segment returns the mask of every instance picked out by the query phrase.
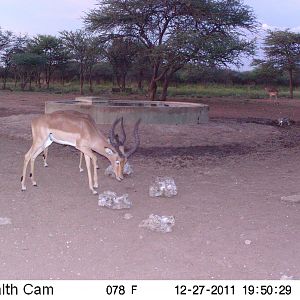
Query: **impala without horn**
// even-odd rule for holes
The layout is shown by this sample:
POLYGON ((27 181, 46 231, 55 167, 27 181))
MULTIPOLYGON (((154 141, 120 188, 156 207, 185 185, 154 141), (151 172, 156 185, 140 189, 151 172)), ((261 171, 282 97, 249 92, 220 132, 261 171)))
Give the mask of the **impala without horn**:
POLYGON ((36 157, 54 142, 61 144, 72 146, 82 152, 85 158, 87 168, 89 187, 93 194, 98 194, 94 189, 98 187, 98 180, 96 166, 97 159, 94 152, 104 156, 111 162, 117 180, 123 180, 123 169, 128 157, 136 151, 140 143, 138 131, 138 127, 141 121, 139 118, 134 127, 134 135, 135 143, 132 149, 125 153, 122 143, 126 138, 124 127, 122 130, 125 134, 121 142, 118 137, 115 133, 115 127, 119 122, 123 123, 122 117, 115 121, 110 132, 110 140, 111 144, 107 142, 105 137, 96 127, 94 122, 87 118, 85 114, 76 113, 69 111, 59 111, 43 115, 33 120, 31 124, 33 141, 30 150, 25 154, 23 172, 21 179, 22 190, 26 190, 25 180, 26 176, 27 165, 31 160, 31 171, 30 175, 33 186, 37 186, 34 175, 34 165, 36 157), (91 168, 91 158, 94 164, 94 185, 92 181, 91 168))
POLYGON ((272 99, 270 98, 275 97, 276 101, 279 93, 278 89, 270 87, 266 87, 264 88, 267 93, 269 94, 269 99, 272 99))

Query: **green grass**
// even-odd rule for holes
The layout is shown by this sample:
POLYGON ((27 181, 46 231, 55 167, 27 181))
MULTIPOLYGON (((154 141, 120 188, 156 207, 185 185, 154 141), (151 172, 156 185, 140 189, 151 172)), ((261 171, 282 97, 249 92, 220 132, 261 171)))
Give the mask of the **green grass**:
MULTIPOLYGON (((204 98, 209 98, 222 97, 240 99, 266 99, 268 96, 264 90, 263 86, 230 85, 212 84, 180 84, 175 86, 170 86, 168 90, 168 96, 171 97, 204 98)), ((45 87, 40 89, 33 84, 31 91, 58 93, 66 94, 71 93, 79 94, 79 82, 68 82, 63 86, 60 84, 51 84, 49 90, 45 87)), ((108 81, 107 83, 97 84, 93 84, 93 93, 90 93, 89 88, 87 84, 84 85, 84 95, 100 95, 110 93, 113 85, 108 81)), ((279 91, 279 98, 289 98, 289 92, 288 87, 283 86, 281 87, 277 87, 279 91)), ((132 84, 132 94, 146 94, 147 90, 140 91, 132 84)), ((10 82, 6 86, 12 90, 21 91, 19 84, 15 89, 14 83, 10 82)), ((294 90, 294 99, 300 99, 300 90, 294 90)), ((161 93, 161 87, 158 87, 158 93, 161 93)), ((118 94, 122 96, 122 93, 118 94)))
MULTIPOLYGON (((191 85, 186 85, 170 86, 168 91, 168 95, 172 97, 181 97, 202 98, 225 97, 239 98, 256 99, 264 98, 269 97, 262 86, 245 86, 212 84, 205 85, 195 84, 191 85)), ((289 97, 289 92, 288 87, 278 87, 279 93, 279 97, 283 97, 285 98, 289 97)), ((294 98, 300 98, 300 91, 295 89, 294 94, 294 98)))

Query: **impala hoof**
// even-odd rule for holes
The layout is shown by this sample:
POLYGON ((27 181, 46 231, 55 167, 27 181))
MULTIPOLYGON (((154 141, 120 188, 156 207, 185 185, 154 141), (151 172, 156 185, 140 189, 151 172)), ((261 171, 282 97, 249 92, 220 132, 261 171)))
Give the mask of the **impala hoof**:
POLYGON ((22 187, 21 189, 22 193, 24 191, 26 191, 26 187, 22 187))
POLYGON ((37 187, 37 183, 35 182, 33 182, 32 185, 36 187, 37 187))
POLYGON ((81 168, 80 167, 79 171, 82 172, 85 170, 81 168))
POLYGON ((45 162, 44 167, 48 167, 48 164, 46 163, 45 162))
POLYGON ((92 190, 93 195, 99 194, 98 193, 98 192, 94 190, 92 190))

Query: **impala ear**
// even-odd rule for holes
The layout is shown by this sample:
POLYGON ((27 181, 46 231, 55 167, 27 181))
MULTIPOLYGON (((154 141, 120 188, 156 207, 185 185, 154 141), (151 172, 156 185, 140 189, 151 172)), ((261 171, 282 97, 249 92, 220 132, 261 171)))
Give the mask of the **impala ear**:
POLYGON ((114 152, 109 148, 105 148, 105 152, 109 155, 113 155, 114 152))

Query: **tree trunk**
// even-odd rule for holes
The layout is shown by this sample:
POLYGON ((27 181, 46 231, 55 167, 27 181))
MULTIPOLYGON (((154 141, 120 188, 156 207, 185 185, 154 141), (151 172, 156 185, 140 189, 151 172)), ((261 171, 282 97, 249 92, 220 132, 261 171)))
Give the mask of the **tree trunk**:
POLYGON ((121 89, 124 93, 125 92, 126 84, 126 74, 122 74, 121 77, 121 89))
POLYGON ((151 101, 154 101, 156 97, 157 89, 157 78, 159 67, 159 63, 155 63, 153 67, 153 73, 150 84, 149 85, 149 93, 148 97, 149 97, 151 101))
POLYGON ((49 89, 50 82, 50 78, 49 74, 46 73, 46 88, 49 89))
POLYGON ((37 84, 39 89, 41 89, 41 74, 42 73, 38 72, 37 84))
POLYGON ((8 72, 6 68, 4 72, 3 85, 3 90, 5 90, 6 89, 7 75, 8 72))
POLYGON ((3 90, 7 89, 6 88, 6 78, 4 78, 3 81, 3 90))
POLYGON ((64 88, 65 82, 65 78, 63 73, 61 76, 61 84, 64 88))
POLYGON ((293 99, 293 73, 291 69, 289 71, 289 86, 290 98, 293 99))
POLYGON ((17 75, 15 73, 15 81, 14 86, 16 89, 18 80, 17 78, 17 75))
POLYGON ((89 74, 89 89, 90 93, 93 93, 93 88, 92 75, 92 71, 90 67, 89 74))
POLYGON ((157 84, 155 80, 156 79, 152 79, 149 86, 149 94, 148 98, 149 97, 151 101, 154 101, 156 97, 157 89, 157 84))
POLYGON ((116 74, 116 80, 118 88, 121 89, 121 83, 120 78, 118 74, 116 74))
POLYGON ((140 70, 139 72, 138 85, 138 89, 141 90, 143 89, 143 70, 140 70))
POLYGON ((26 84, 25 77, 27 75, 21 75, 20 86, 22 91, 26 90, 25 89, 26 84))
POLYGON ((83 66, 81 62, 80 67, 80 95, 83 95, 83 85, 84 81, 83 70, 83 66))
POLYGON ((161 102, 162 101, 165 101, 167 98, 167 92, 169 85, 170 78, 167 73, 164 76, 163 86, 162 93, 160 97, 161 102))

